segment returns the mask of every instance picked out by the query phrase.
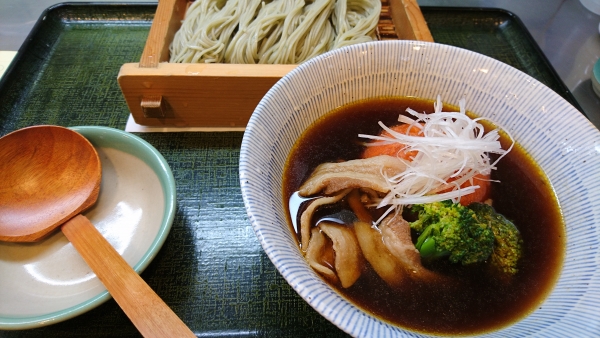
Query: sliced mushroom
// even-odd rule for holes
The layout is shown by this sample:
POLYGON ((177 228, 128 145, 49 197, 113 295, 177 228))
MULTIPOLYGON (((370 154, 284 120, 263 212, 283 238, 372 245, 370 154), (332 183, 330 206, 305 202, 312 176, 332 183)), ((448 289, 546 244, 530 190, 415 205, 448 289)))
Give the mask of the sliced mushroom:
POLYGON ((360 247, 365 258, 371 265, 377 274, 389 285, 393 287, 397 287, 401 285, 406 276, 404 268, 400 262, 389 250, 382 241, 382 234, 368 223, 360 221, 354 224, 355 231, 360 247))
POLYGON ((379 227, 384 245, 403 267, 404 271, 408 273, 411 278, 421 279, 433 279, 441 276, 423 267, 420 254, 413 243, 411 237, 410 224, 399 215, 390 215, 384 219, 379 227))
POLYGON ((398 158, 386 155, 383 155, 370 158, 354 160, 336 163, 325 163, 320 165, 316 168, 308 179, 299 189, 299 194, 303 196, 310 196, 320 192, 329 195, 348 188, 365 188, 374 190, 381 193, 386 193, 390 191, 388 183, 385 176, 392 176, 405 170, 407 165, 398 158))
POLYGON ((321 206, 335 203, 339 201, 349 193, 352 189, 347 189, 334 196, 318 198, 311 201, 308 207, 304 211, 301 216, 301 246, 302 250, 306 252, 308 247, 311 235, 311 220, 313 215, 317 208, 321 206))
POLYGON ((330 256, 329 255, 328 251, 332 249, 331 244, 318 227, 312 228, 310 241, 307 248, 305 257, 310 266, 318 273, 322 275, 332 283, 337 284, 339 283, 339 279, 333 268, 333 264, 331 264, 324 257, 330 256))
POLYGON ((378 230, 372 227, 368 223, 362 222, 355 223, 355 231, 364 256, 371 265, 377 274, 389 285, 393 287, 399 286, 407 278, 429 280, 446 280, 447 278, 424 267, 421 262, 421 258, 419 253, 412 242, 409 223, 403 219, 400 215, 390 215, 384 219, 380 225, 378 230))
POLYGON ((355 234, 353 230, 347 226, 329 222, 322 222, 319 226, 322 231, 332 240, 335 257, 334 261, 335 270, 343 288, 347 288, 353 285, 360 276, 363 270, 365 262, 355 234))

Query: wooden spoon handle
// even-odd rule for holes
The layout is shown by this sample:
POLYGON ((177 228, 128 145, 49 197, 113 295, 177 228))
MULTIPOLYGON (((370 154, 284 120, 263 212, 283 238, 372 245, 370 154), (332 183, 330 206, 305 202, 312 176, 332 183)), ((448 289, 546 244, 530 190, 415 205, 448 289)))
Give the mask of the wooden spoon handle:
POLYGON ((86 217, 79 215, 66 222, 62 227, 62 231, 109 291, 112 296, 144 337, 196 337, 191 331, 180 319, 128 264, 106 240, 86 217))

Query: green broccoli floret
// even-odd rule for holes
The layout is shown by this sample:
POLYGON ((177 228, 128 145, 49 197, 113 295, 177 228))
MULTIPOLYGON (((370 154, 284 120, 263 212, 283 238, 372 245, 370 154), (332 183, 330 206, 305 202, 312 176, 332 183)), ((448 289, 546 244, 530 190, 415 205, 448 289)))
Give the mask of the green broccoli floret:
POLYGON ((517 264, 522 254, 522 239, 519 231, 514 224, 502 215, 497 213, 494 208, 486 204, 478 203, 473 203, 469 205, 469 209, 473 210, 480 221, 488 223, 493 231, 495 239, 494 248, 490 258, 490 263, 502 273, 513 275, 518 272, 517 264))
POLYGON ((486 261, 492 253, 494 248, 494 234, 488 222, 479 222, 474 211, 457 203, 447 201, 416 205, 411 208, 418 213, 418 220, 411 223, 411 228, 420 234, 415 245, 420 252, 422 257, 428 257, 432 258, 446 256, 451 262, 466 265, 486 261))

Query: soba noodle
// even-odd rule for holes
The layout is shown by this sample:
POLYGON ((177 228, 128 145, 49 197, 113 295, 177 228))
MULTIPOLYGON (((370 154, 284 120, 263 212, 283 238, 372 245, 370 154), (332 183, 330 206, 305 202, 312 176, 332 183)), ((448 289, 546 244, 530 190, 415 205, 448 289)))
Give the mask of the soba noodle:
POLYGON ((381 9, 381 0, 275 0, 268 2, 257 0, 196 0, 188 9, 185 18, 170 47, 171 57, 170 62, 195 63, 238 63, 297 64, 332 49, 356 43, 371 41, 375 39, 375 32, 381 9))
POLYGON ((382 3, 378 0, 375 7, 372 0, 350 0, 346 1, 338 0, 336 4, 332 19, 337 32, 333 48, 337 48, 357 43, 366 42, 374 40, 373 32, 378 22, 382 3))

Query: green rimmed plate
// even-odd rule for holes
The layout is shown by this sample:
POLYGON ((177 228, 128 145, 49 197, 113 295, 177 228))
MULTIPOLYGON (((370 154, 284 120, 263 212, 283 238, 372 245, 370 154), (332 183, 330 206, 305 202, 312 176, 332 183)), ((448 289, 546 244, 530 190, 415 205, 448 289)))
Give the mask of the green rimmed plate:
MULTIPOLYGON (((175 182, 171 171, 164 157, 151 145, 135 135, 112 128, 91 126, 71 128, 88 139, 96 148, 102 164, 102 180, 99 198, 96 204, 84 213, 113 246, 139 274, 145 269, 159 251, 169 232, 174 218, 175 206, 175 182)), ((53 324, 81 314, 105 302, 111 297, 102 284, 61 232, 56 232, 49 237, 37 243, 0 243, 0 329, 13 330, 31 328, 53 324)))

